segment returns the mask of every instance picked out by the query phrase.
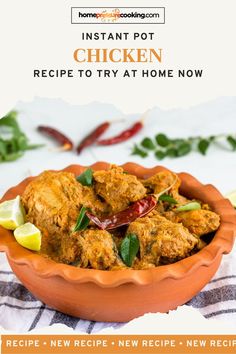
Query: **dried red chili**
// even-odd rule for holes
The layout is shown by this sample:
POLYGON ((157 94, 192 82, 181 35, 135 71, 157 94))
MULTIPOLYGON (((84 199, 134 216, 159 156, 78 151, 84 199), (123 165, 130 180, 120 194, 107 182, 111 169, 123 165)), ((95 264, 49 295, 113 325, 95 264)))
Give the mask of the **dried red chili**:
POLYGON ((138 133, 143 127, 143 123, 144 122, 140 121, 138 122, 137 122, 132 126, 130 128, 125 130, 118 135, 107 139, 100 140, 96 143, 99 145, 111 145, 120 143, 129 139, 138 133))
POLYGON ((37 130, 51 137, 58 142, 62 146, 62 150, 72 150, 73 148, 73 144, 71 140, 63 134, 57 130, 51 127, 45 126, 38 126, 37 130))
POLYGON ((111 216, 106 218, 100 219, 98 217, 91 213, 87 211, 86 215, 87 215, 89 219, 95 223, 99 228, 104 230, 107 229, 107 230, 116 228, 130 223, 140 217, 144 216, 152 210, 154 209, 157 204, 157 202, 156 198, 150 195, 134 203, 128 208, 111 216))
POLYGON ((92 145, 95 141, 96 142, 99 137, 109 128, 110 124, 110 122, 105 122, 101 124, 88 135, 81 141, 77 148, 77 151, 79 155, 83 149, 87 147, 92 145))

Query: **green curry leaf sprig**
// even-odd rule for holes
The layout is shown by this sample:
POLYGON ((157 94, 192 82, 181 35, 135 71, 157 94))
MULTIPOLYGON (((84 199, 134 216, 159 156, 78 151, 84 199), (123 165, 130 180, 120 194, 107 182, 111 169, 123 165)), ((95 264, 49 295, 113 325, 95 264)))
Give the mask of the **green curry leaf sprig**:
POLYGON ((186 138, 180 138, 174 139, 169 137, 165 134, 159 132, 153 139, 149 137, 145 137, 139 144, 135 144, 132 150, 131 155, 137 155, 143 158, 147 157, 150 153, 154 153, 155 157, 159 160, 161 160, 167 157, 174 158, 181 157, 187 155, 193 151, 198 151, 201 155, 206 155, 210 146, 217 143, 222 142, 227 143, 223 145, 218 144, 218 146, 223 148, 227 147, 232 151, 236 151, 236 136, 224 134, 206 137, 199 136, 186 138))
POLYGON ((22 131, 17 121, 17 111, 10 111, 7 115, 0 119, 0 163, 2 162, 15 161, 23 155, 26 150, 35 149, 44 145, 36 144, 30 144, 28 139, 26 135, 22 131))

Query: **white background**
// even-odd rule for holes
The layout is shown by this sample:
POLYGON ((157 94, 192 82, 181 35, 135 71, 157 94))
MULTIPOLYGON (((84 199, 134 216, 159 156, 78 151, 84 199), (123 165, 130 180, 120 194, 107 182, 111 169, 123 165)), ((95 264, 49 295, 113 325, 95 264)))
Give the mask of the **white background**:
MULTIPOLYGON (((183 0, 173 1, 131 0, 127 1, 115 0, 92 1, 68 0, 20 0, 2 0, 0 4, 0 34, 1 38, 0 73, 0 116, 12 108, 19 99, 30 100, 36 95, 43 97, 61 97, 68 102, 76 104, 88 103, 94 100, 102 102, 112 103, 124 111, 131 113, 139 112, 156 105, 163 108, 186 107, 218 97, 235 95, 235 64, 236 60, 235 39, 235 20, 236 4, 235 0, 183 0), (74 50, 80 46, 101 48, 116 47, 126 48, 146 47, 163 48, 163 63, 150 66, 158 68, 204 68, 204 79, 139 79, 135 80, 127 79, 114 80, 48 79, 35 80, 32 76, 33 68, 86 68, 74 62, 73 55, 74 50), (166 24, 162 25, 125 26, 117 25, 91 25, 83 26, 70 24, 70 6, 99 6, 166 6, 166 24), (122 32, 143 31, 156 33, 154 41, 100 42, 81 42, 81 31, 118 31, 122 32)), ((131 64, 120 64, 116 67, 123 68, 148 67, 149 65, 140 63, 135 65, 131 64)), ((87 68, 115 68, 115 65, 101 64, 88 64, 87 68)))

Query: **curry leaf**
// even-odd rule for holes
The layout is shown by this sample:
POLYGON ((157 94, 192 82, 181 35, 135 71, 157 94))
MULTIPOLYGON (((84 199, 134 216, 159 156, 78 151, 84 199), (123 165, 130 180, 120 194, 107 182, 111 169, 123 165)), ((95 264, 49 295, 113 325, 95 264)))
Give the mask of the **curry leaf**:
POLYGON ((86 214, 87 210, 87 208, 83 206, 80 211, 75 227, 73 231, 75 232, 85 230, 87 227, 90 221, 86 214))
POLYGON ((126 236, 123 240, 120 247, 120 254, 123 261, 128 267, 131 267, 136 256, 139 250, 139 240, 137 236, 134 234, 133 233, 126 235, 126 236))
POLYGON ((153 139, 151 139, 147 137, 143 139, 141 143, 141 145, 145 148, 149 150, 153 150, 155 149, 155 145, 152 140, 153 139))
POLYGON ((168 137, 164 134, 160 133, 161 134, 156 135, 156 141, 159 146, 164 147, 168 146, 170 143, 170 141, 168 137))
POLYGON ((170 148, 166 150, 166 155, 170 157, 176 157, 177 155, 177 149, 175 148, 170 148))
POLYGON ((84 186, 91 186, 93 182, 93 173, 92 169, 88 168, 90 169, 85 170, 82 174, 77 177, 76 180, 82 184, 84 186))
POLYGON ((228 135, 227 140, 231 146, 233 150, 236 150, 236 139, 235 139, 231 136, 229 136, 228 135))
POLYGON ((167 194, 162 194, 159 198, 160 201, 169 202, 167 203, 173 204, 177 204, 177 202, 174 198, 167 194))
POLYGON ((140 148, 139 149, 138 145, 135 144, 131 153, 133 155, 137 155, 143 158, 144 158, 148 156, 148 153, 140 148))
POLYGON ((184 143, 180 144, 178 148, 177 149, 177 156, 179 157, 187 155, 191 150, 191 146, 190 144, 186 142, 187 143, 184 143))
MULTIPOLYGON (((222 142, 222 139, 230 145, 233 151, 236 151, 236 134, 232 135, 225 134, 213 135, 209 135, 208 137, 196 136, 191 136, 187 138, 171 138, 161 132, 155 136, 155 140, 148 137, 144 138, 141 142, 141 146, 148 150, 154 150, 154 154, 157 159, 161 160, 167 157, 175 158, 180 157, 187 155, 196 149, 201 155, 206 155, 211 144, 213 143, 217 143, 218 140, 222 142), (156 151, 154 148, 155 142, 156 141, 158 147, 156 151)), ((139 148, 138 145, 135 145, 132 154, 138 155, 143 158, 148 156, 147 152, 139 148)), ((217 147, 221 147, 219 143, 217 147)), ((223 143, 222 148, 225 148, 223 143)))
POLYGON ((160 160, 164 159, 166 157, 166 153, 165 152, 161 150, 157 150, 155 153, 156 158, 160 160))
POLYGON ((198 144, 198 149, 199 151, 202 155, 206 155, 207 150, 210 144, 210 141, 205 139, 201 139, 198 144))
POLYGON ((175 211, 180 212, 195 210, 201 209, 201 207, 200 203, 196 202, 191 202, 189 203, 188 203, 184 205, 180 206, 176 209, 175 210, 175 211))

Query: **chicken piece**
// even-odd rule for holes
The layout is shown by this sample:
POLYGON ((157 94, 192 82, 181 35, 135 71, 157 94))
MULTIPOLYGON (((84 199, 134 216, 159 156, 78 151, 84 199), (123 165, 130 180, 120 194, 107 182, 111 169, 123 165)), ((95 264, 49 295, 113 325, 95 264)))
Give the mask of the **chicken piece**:
POLYGON ((177 223, 181 222, 179 217, 178 216, 179 213, 173 211, 173 210, 169 210, 164 212, 161 214, 163 216, 170 221, 175 222, 173 223, 177 223))
POLYGON ((220 223, 220 219, 219 215, 218 215, 212 211, 208 210, 201 209, 197 210, 194 210, 185 212, 175 213, 177 214, 178 222, 180 222, 192 233, 200 237, 201 236, 205 234, 207 234, 217 230, 219 227, 220 223))
POLYGON ((58 256, 54 253, 52 258, 56 261, 63 263, 70 264, 78 267, 85 268, 89 268, 105 270, 112 270, 113 268, 120 269, 124 268, 125 266, 119 257, 117 248, 110 233, 104 230, 90 229, 86 230, 69 234, 64 234, 62 240, 61 238, 60 252, 58 256))
POLYGON ((138 270, 144 270, 154 268, 156 265, 152 263, 151 262, 150 264, 148 259, 140 260, 136 257, 132 266, 133 269, 138 270))
POLYGON ((106 214, 110 212, 110 207, 105 201, 101 201, 96 194, 94 189, 93 187, 83 186, 82 189, 82 195, 81 204, 89 209, 93 212, 98 216, 102 216, 104 213, 106 214))
POLYGON ((129 204, 143 198, 146 194, 146 189, 136 176, 128 174, 125 174, 122 168, 114 165, 107 171, 98 171, 94 173, 95 189, 96 193, 106 201, 111 207, 113 213, 118 212, 127 208, 129 204))
MULTIPOLYGON (((80 232, 76 232, 70 233, 66 232, 66 233, 61 234, 60 245, 59 243, 58 251, 50 254, 50 258, 58 262, 68 264, 76 265, 79 263, 84 251, 85 247, 85 243, 82 237, 80 232)), ((41 250, 41 253, 43 253, 43 250, 41 250)))
POLYGON ((44 219, 47 227, 53 223, 62 230, 71 230, 71 224, 74 224, 78 216, 79 211, 82 204, 97 213, 104 212, 104 208, 106 208, 106 204, 101 202, 97 197, 93 189, 89 187, 85 187, 76 181, 75 177, 72 173, 66 172, 56 172, 46 171, 33 180, 26 188, 22 196, 23 204, 26 210, 28 220, 36 224, 41 224, 44 219))
MULTIPOLYGON (((82 186, 75 178, 74 174, 67 172, 58 172, 46 171, 33 180, 26 188, 22 196, 22 200, 26 213, 26 219, 37 226, 42 231, 42 243, 41 252, 47 254, 54 259, 68 263, 74 260, 72 255, 74 248, 70 249, 70 241, 74 244, 75 240, 69 236, 75 225, 82 205, 91 208, 95 213, 103 212, 106 205, 96 198, 96 196, 92 188, 82 186), (64 242, 68 242, 68 257, 66 257, 62 244, 64 242)), ((76 251, 74 256, 76 258, 76 251)))
POLYGON ((92 229, 84 231, 81 235, 83 241, 83 250, 81 256, 81 261, 80 266, 86 268, 89 266, 94 269, 109 270, 113 268, 124 268, 125 266, 121 260, 118 255, 118 251, 110 233, 104 230, 99 230, 92 229))
MULTIPOLYGON (((60 261, 61 245, 61 241, 71 230, 76 221, 80 209, 80 205, 82 198, 82 187, 76 180, 73 174, 65 172, 54 172, 46 171, 33 180, 26 188, 22 196, 22 200, 26 213, 26 219, 37 226, 42 231, 42 240, 41 253, 46 254, 55 260, 60 261)), ((62 261, 68 262, 63 254, 62 261)), ((72 256, 70 256, 68 261, 69 262, 72 256)))
POLYGON ((152 217, 153 217, 157 215, 164 216, 162 215, 166 213, 165 211, 164 204, 162 203, 158 203, 156 204, 158 205, 145 216, 152 217))
POLYGON ((171 195, 179 204, 186 203, 187 199, 179 194, 179 189, 181 182, 178 176, 175 174, 169 171, 162 171, 158 173, 147 179, 142 181, 143 185, 149 189, 149 190, 155 194, 158 194, 165 190, 169 187, 172 186, 168 192, 167 193, 171 195))
POLYGON ((140 245, 140 260, 149 265, 153 264, 157 266, 162 258, 168 258, 169 263, 186 257, 198 242, 197 238, 192 235, 183 225, 174 223, 159 215, 154 215, 156 216, 139 218, 130 224, 127 231, 128 234, 132 233, 136 234, 139 239, 140 245))
POLYGON ((204 209, 195 210, 183 212, 176 212, 173 210, 165 212, 162 215, 169 220, 176 223, 181 223, 193 234, 199 237, 217 230, 220 224, 220 216, 215 213, 209 209, 205 203, 204 205, 204 209))

